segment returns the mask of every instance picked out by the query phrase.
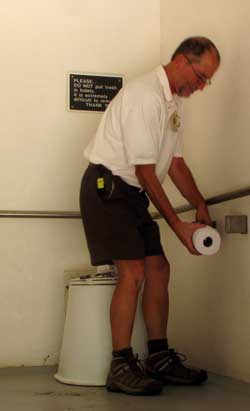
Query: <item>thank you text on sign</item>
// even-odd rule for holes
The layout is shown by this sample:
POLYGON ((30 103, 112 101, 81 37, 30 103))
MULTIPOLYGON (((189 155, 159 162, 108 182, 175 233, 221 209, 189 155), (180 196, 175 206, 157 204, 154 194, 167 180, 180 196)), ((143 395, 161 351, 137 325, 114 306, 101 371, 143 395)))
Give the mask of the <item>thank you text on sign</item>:
POLYGON ((69 107, 71 110, 94 111, 105 111, 109 103, 122 87, 122 77, 114 76, 107 76, 83 74, 73 74, 73 73, 69 75, 69 107))

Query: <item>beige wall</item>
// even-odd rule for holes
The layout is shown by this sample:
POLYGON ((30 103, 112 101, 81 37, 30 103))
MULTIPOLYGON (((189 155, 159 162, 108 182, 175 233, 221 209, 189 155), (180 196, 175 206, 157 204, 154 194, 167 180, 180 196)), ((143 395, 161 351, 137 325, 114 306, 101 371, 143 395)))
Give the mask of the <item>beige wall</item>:
POLYGON ((1 303, 0 318, 0 336, 1 342, 0 367, 46 365, 57 363, 63 327, 64 315, 64 270, 69 268, 76 269, 89 267, 89 260, 81 225, 79 220, 59 220, 5 219, 0 221, 1 240, 0 255, 1 266, 0 271, 0 299, 1 303))
MULTIPOLYGON (((224 223, 225 215, 244 214, 249 216, 250 201, 248 197, 216 205, 210 207, 211 216, 217 223, 217 228, 222 238, 221 248, 217 255, 211 256, 192 256, 182 245, 173 232, 168 229, 164 221, 160 220, 161 235, 164 248, 170 262, 171 268, 170 299, 169 342, 180 352, 187 354, 189 361, 196 366, 203 367, 218 374, 228 376, 250 382, 250 373, 248 363, 250 356, 250 317, 249 313, 250 295, 250 280, 249 276, 250 256, 250 239, 248 234, 225 234, 224 223)), ((184 221, 194 221, 194 213, 190 212, 180 215, 184 221)))
POLYGON ((136 73, 149 69, 159 62, 160 46, 159 3, 152 0, 129 1, 115 0, 77 0, 73 2, 66 0, 45 1, 15 0, 1 6, 0 42, 1 46, 1 93, 0 106, 1 118, 0 129, 2 144, 0 155, 1 166, 5 173, 0 173, 1 199, 1 209, 68 210, 78 210, 78 199, 79 183, 84 165, 82 152, 87 142, 91 137, 100 119, 100 114, 67 111, 67 73, 72 71, 122 74, 125 81, 136 73), (143 20, 141 17, 143 6, 143 20))
MULTIPOLYGON (((202 92, 198 92, 185 102, 185 138, 184 153, 206 197, 222 192, 240 188, 249 184, 250 175, 249 158, 250 145, 248 111, 250 100, 250 83, 248 79, 248 69, 250 62, 249 45, 250 3, 246 0, 242 0, 237 3, 233 0, 213 0, 206 2, 195 0, 187 2, 183 0, 173 3, 161 0, 161 59, 163 63, 167 62, 175 48, 184 38, 194 35, 203 35, 209 37, 217 46, 221 54, 222 59, 221 66, 215 75, 211 86, 202 92)), ((173 191, 173 198, 179 203, 183 202, 173 191)))
MULTIPOLYGON (((199 186, 206 197, 248 186, 250 179, 249 155, 250 149, 250 131, 248 110, 250 99, 250 84, 248 80, 248 70, 250 61, 249 44, 250 5, 247 0, 243 0, 237 3, 232 0, 212 0, 206 3, 196 0, 173 3, 161 0, 161 58, 163 63, 167 62, 175 48, 184 38, 197 34, 209 37, 217 44, 222 56, 221 67, 215 75, 211 86, 201 93, 199 92, 185 101, 185 120, 184 151, 185 157, 198 181, 199 186)), ((222 236, 222 247, 218 255, 211 257, 191 257, 161 220, 160 225, 166 252, 172 264, 171 300, 172 306, 170 321, 169 338, 178 349, 189 354, 189 358, 195 363, 219 374, 250 381, 250 373, 248 364, 250 356, 250 325, 249 306, 250 302, 249 253, 249 235, 233 234, 224 234, 224 215, 229 214, 245 214, 249 216, 249 200, 247 198, 210 207, 213 219, 218 222, 218 229, 222 236)), ((167 179, 165 187, 175 205, 184 204, 181 198, 167 179)), ((194 213, 187 213, 181 217, 191 222, 194 218, 194 213)))
MULTIPOLYGON (((208 196, 247 185, 249 181, 248 155, 249 151, 247 107, 250 93, 247 73, 249 60, 247 27, 250 6, 244 0, 236 7, 233 1, 210 1, 207 5, 196 0, 189 2, 189 8, 184 0, 177 3, 151 0, 113 0, 69 1, 61 0, 37 2, 14 0, 1 6, 0 40, 1 44, 1 75, 0 126, 1 140, 0 161, 1 209, 78 210, 78 196, 80 180, 84 167, 83 150, 98 124, 102 114, 68 112, 66 102, 68 72, 75 71, 124 74, 125 80, 158 64, 167 62, 173 49, 184 37, 198 33, 210 36, 218 45, 222 55, 222 65, 215 77, 212 87, 186 101, 185 154, 204 193, 208 196)), ((194 363, 219 373, 250 381, 248 366, 249 350, 249 317, 248 236, 224 234, 224 215, 228 213, 248 213, 249 201, 243 199, 212 207, 212 218, 218 221, 223 240, 221 252, 215 257, 194 257, 189 255, 163 221, 160 222, 163 243, 172 265, 171 298, 172 305, 169 334, 170 341, 181 351, 187 352, 194 363)), ((63 323, 64 270, 89 267, 89 258, 80 220, 18 220, 1 219, 0 224, 0 298, 1 302, 0 323, 1 350, 0 355, 0 366, 9 366, 55 364, 58 360, 63 323)), ((183 204, 182 200, 167 180, 165 186, 174 205, 183 204)), ((193 219, 192 213, 187 213, 184 218, 193 219)))
MULTIPOLYGON (((76 0, 72 2, 64 0, 20 1, 14 0, 1 5, 0 43, 1 47, 1 91, 0 108, 1 116, 0 129, 1 141, 0 160, 1 168, 0 179, 1 195, 0 209, 21 210, 79 210, 78 200, 80 180, 85 166, 83 150, 98 124, 102 114, 95 113, 71 112, 67 110, 67 73, 72 71, 122 74, 125 81, 140 72, 150 69, 160 62, 160 5, 158 0, 126 0, 76 0)), ((89 257, 80 220, 31 220, 1 219, 0 224, 0 299, 1 303, 0 318, 0 335, 1 341, 0 366, 11 366, 53 364, 57 363, 63 323, 64 270, 89 266, 89 257)))

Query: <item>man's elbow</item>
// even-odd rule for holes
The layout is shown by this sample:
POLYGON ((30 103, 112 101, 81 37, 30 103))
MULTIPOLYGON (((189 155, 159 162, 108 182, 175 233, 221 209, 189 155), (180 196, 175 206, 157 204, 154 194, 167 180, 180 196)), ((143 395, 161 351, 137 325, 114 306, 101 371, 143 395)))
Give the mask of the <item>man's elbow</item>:
POLYGON ((135 168, 135 174, 137 178, 141 185, 144 185, 145 181, 153 175, 155 174, 155 164, 146 164, 144 165, 136 165, 135 168))
POLYGON ((184 157, 175 157, 174 159, 173 157, 168 173, 170 177, 176 175, 174 174, 179 173, 183 172, 183 170, 187 168, 185 161, 183 158, 184 157))
POLYGON ((136 165, 135 168, 135 173, 137 177, 139 176, 143 176, 148 175, 154 173, 155 173, 155 164, 144 164, 142 165, 136 165))

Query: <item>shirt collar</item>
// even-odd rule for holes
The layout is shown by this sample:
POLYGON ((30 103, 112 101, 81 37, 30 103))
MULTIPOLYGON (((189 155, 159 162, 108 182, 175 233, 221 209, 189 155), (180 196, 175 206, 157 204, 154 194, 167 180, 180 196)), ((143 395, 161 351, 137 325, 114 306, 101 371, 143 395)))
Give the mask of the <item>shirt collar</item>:
POLYGON ((174 101, 173 95, 171 91, 169 83, 168 78, 164 69, 162 65, 161 65, 157 67, 156 71, 160 82, 163 88, 164 94, 167 101, 168 102, 174 101))

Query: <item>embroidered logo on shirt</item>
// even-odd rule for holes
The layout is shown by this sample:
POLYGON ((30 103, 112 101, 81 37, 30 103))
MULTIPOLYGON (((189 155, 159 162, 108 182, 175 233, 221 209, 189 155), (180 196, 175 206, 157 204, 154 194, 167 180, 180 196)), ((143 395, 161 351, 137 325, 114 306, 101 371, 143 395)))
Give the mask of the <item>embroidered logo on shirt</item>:
POLYGON ((180 127, 181 123, 180 121, 180 117, 176 111, 174 111, 171 116, 170 119, 170 121, 171 127, 173 131, 177 131, 180 127))

